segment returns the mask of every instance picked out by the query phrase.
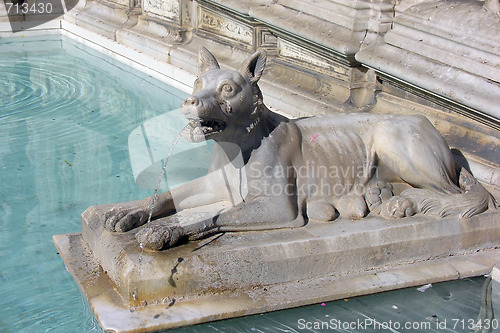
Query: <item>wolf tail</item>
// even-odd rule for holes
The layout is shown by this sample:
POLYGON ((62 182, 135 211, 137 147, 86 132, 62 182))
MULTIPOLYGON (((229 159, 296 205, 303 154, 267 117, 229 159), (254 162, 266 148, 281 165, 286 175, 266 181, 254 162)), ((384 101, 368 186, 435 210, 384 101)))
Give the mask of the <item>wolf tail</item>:
POLYGON ((455 193, 447 194, 425 189, 412 188, 406 190, 401 193, 401 197, 405 197, 413 202, 417 211, 427 215, 443 217, 452 216, 458 216, 461 218, 468 218, 481 213, 490 208, 497 208, 498 205, 495 199, 464 167, 460 169, 459 182, 461 193, 455 193))

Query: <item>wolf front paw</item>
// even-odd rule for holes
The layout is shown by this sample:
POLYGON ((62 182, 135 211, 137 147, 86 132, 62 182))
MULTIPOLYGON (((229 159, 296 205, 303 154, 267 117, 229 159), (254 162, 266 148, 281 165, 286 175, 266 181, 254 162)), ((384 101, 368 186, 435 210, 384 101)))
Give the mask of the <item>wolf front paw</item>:
POLYGON ((159 221, 157 222, 153 222, 145 227, 136 234, 137 241, 145 248, 157 251, 170 248, 178 244, 184 237, 185 233, 182 227, 176 222, 159 221))
POLYGON ((149 215, 148 209, 146 209, 140 206, 132 206, 130 207, 114 207, 104 214, 103 223, 105 229, 114 232, 125 232, 142 225, 147 222, 149 215))

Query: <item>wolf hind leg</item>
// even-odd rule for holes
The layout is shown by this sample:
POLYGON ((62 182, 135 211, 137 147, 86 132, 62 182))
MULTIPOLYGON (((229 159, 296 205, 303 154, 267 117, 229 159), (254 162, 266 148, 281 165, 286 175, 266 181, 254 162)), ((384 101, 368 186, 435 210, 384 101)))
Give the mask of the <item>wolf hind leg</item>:
POLYGON ((412 199, 402 196, 394 196, 389 199, 385 201, 374 209, 373 212, 374 213, 381 216, 385 218, 402 218, 412 216, 416 213, 416 205, 412 199))
POLYGON ((411 203, 416 212, 441 217, 449 216, 470 217, 485 211, 490 207, 496 207, 496 203, 491 195, 467 170, 456 163, 449 147, 444 139, 426 118, 422 116, 409 116, 381 122, 374 131, 374 147, 380 163, 389 168, 397 176, 415 188, 408 189, 402 192, 399 199, 392 199, 390 212, 401 210, 411 203))
POLYGON ((377 180, 372 186, 368 188, 365 195, 365 199, 367 206, 370 211, 373 211, 383 203, 395 195, 393 193, 393 188, 392 184, 386 182, 381 180, 377 180))
POLYGON ((371 187, 367 191, 365 198, 368 207, 371 213, 387 218, 401 218, 414 215, 416 212, 415 204, 410 199, 397 195, 395 196, 393 192, 393 185, 384 181, 379 180, 371 187))
POLYGON ((433 190, 444 193, 461 193, 460 189, 457 185, 457 178, 454 159, 448 145, 439 133, 424 116, 409 116, 384 121, 378 124, 374 132, 374 147, 379 164, 391 170, 393 174, 414 187, 433 190))

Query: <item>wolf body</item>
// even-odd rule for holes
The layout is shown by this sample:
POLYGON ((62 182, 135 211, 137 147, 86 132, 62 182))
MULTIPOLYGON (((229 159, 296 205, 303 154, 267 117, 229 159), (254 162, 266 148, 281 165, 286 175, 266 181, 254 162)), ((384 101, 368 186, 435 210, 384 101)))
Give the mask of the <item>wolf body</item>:
MULTIPOLYGON (((400 218, 419 213, 430 214, 441 217, 455 214, 461 217, 468 217, 482 212, 495 204, 494 199, 467 171, 455 163, 450 148, 439 133, 425 117, 418 115, 411 116, 360 114, 336 114, 292 120, 269 111, 262 101, 262 95, 257 84, 264 70, 267 55, 261 50, 248 58, 239 71, 222 70, 215 58, 207 49, 201 49, 199 57, 200 75, 195 83, 193 94, 185 100, 181 109, 190 122, 182 134, 189 141, 196 142, 212 139, 216 142, 212 152, 209 173, 205 176, 157 196, 152 214, 153 218, 171 216, 150 224, 136 235, 139 242, 149 248, 158 250, 174 246, 184 238, 196 239, 217 232, 302 227, 310 220, 331 221, 340 216, 352 219, 360 219, 371 213, 387 218, 400 218), (197 222, 182 225, 174 213, 187 209, 220 201, 230 202, 231 206, 210 216, 197 216, 197 222), (410 188, 394 195, 393 182, 405 183, 410 188)), ((148 220, 154 198, 150 197, 131 205, 115 207, 105 214, 103 222, 107 230, 123 232, 142 225, 148 220)))

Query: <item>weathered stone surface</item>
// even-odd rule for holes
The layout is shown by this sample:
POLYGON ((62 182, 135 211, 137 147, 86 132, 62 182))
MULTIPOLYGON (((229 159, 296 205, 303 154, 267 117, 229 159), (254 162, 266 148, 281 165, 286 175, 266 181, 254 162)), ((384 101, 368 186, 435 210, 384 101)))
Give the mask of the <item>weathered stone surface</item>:
POLYGON ((189 123, 180 133, 187 141, 199 143, 211 139, 216 142, 210 158, 209 173, 205 176, 130 206, 120 204, 106 212, 104 224, 108 231, 125 232, 144 224, 148 219, 167 216, 173 211, 224 201, 232 202, 232 206, 209 216, 193 216, 195 222, 186 227, 177 215, 165 221, 156 221, 136 235, 139 242, 147 248, 158 250, 174 246, 184 237, 192 239, 223 231, 266 230, 304 226, 310 220, 330 221, 339 214, 350 219, 362 219, 370 212, 388 218, 401 218, 420 213, 440 218, 452 216, 467 218, 496 207, 495 200, 482 185, 461 166, 456 164, 448 144, 425 117, 393 115, 344 114, 291 120, 270 112, 264 104, 257 84, 263 74, 267 57, 264 51, 256 52, 242 63, 239 71, 223 70, 213 55, 204 47, 199 54, 199 74, 193 94, 185 99, 181 109, 189 123), (391 185, 401 179, 398 192, 391 185))
POLYGON ((155 16, 165 18, 174 21, 180 21, 181 17, 181 0, 143 0, 143 10, 148 13, 155 15, 155 16))
POLYGON ((262 286, 330 276, 342 276, 385 267, 474 252, 478 250, 495 248, 500 238, 500 227, 497 222, 498 213, 488 213, 469 219, 445 219, 439 222, 425 218, 409 218, 395 222, 372 217, 362 221, 341 220, 331 223, 310 223, 305 227, 293 230, 272 230, 260 232, 229 233, 209 239, 190 243, 173 250, 156 253, 147 251, 143 253, 142 264, 139 260, 141 250, 133 237, 135 233, 113 234, 103 230, 102 223, 103 207, 89 209, 82 217, 82 233, 91 250, 120 290, 123 297, 133 304, 132 291, 137 287, 137 301, 157 302, 166 297, 187 298, 250 289, 255 286, 262 286))
POLYGON ((483 9, 479 1, 422 3, 408 0, 399 2, 395 5, 387 1, 363 1, 321 0, 305 5, 300 1, 244 0, 240 1, 201 0, 196 2, 185 0, 170 0, 160 4, 144 2, 142 15, 135 9, 131 12, 120 12, 121 4, 103 1, 88 1, 86 8, 74 10, 67 15, 67 19, 119 42, 194 73, 194 68, 188 64, 201 46, 209 46, 219 54, 230 51, 231 57, 220 62, 233 67, 239 57, 258 48, 264 48, 273 56, 271 69, 274 79, 268 82, 268 100, 273 106, 294 117, 314 114, 344 111, 365 111, 373 107, 375 94, 381 88, 377 78, 410 92, 412 96, 421 96, 441 111, 450 109, 499 129, 496 100, 499 95, 498 81, 498 41, 487 36, 494 35, 500 23, 494 14, 483 9), (307 100, 308 110, 295 107, 302 100, 307 100), (93 4, 95 2, 114 9, 110 11, 93 4), (379 40, 387 32, 384 40, 379 40))
POLYGON ((129 17, 128 0, 126 5, 108 2, 86 1, 84 7, 78 8, 67 13, 65 17, 69 22, 76 23, 80 26, 88 30, 95 32, 115 41, 116 31, 124 28, 135 25, 137 19, 134 17, 129 17))

